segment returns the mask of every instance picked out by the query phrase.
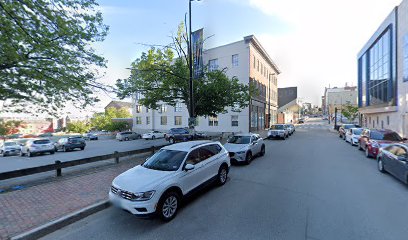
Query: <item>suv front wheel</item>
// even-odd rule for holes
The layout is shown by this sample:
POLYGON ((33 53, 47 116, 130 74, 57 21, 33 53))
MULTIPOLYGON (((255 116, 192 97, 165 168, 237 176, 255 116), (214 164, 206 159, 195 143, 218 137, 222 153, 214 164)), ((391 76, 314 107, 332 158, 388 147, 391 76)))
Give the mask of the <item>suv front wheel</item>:
POLYGON ((170 221, 176 216, 178 209, 180 205, 180 196, 175 192, 166 192, 161 198, 158 205, 157 212, 161 219, 166 222, 170 221))

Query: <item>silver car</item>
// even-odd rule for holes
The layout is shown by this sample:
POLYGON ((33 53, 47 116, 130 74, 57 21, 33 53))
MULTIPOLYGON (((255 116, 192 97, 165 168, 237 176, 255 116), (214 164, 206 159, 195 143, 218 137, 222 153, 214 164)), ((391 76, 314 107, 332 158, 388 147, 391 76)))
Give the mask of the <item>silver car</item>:
POLYGON ((121 132, 117 133, 116 138, 117 140, 122 141, 126 141, 138 139, 141 139, 142 136, 140 134, 133 132, 127 131, 125 132, 121 132))
POLYGON ((4 157, 9 155, 13 155, 20 154, 21 148, 21 147, 17 142, 11 141, 7 141, 5 142, 1 142, 0 145, 0 154, 4 157))
POLYGON ((273 124, 275 125, 271 125, 270 129, 268 131, 268 139, 275 138, 280 138, 284 140, 289 137, 289 130, 286 126, 285 124, 273 124))
POLYGON ((26 155, 29 157, 31 157, 37 154, 46 153, 54 154, 55 153, 54 144, 48 139, 35 139, 27 141, 21 148, 20 156, 21 155, 22 156, 26 155))
POLYGON ((248 165, 253 159, 254 156, 265 156, 265 145, 262 138, 257 134, 247 133, 249 134, 239 134, 232 137, 227 142, 224 146, 229 153, 232 162, 243 162, 248 165))

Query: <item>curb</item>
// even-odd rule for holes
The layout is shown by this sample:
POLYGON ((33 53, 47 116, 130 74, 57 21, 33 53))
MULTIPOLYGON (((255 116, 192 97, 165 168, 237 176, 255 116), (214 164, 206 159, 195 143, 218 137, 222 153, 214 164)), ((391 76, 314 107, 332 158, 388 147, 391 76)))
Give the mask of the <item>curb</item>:
POLYGON ((45 224, 23 233, 10 238, 12 240, 22 240, 37 239, 53 232, 61 228, 71 224, 84 218, 99 211, 103 210, 109 207, 111 203, 107 200, 104 200, 75 212, 45 224))

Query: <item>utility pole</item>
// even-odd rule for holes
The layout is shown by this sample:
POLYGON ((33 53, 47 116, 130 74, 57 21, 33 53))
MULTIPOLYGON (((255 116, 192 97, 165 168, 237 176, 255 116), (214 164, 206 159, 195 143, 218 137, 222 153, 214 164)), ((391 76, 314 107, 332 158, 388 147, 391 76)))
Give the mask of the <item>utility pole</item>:
POLYGON ((191 24, 191 4, 192 0, 189 0, 189 42, 188 46, 189 62, 189 100, 190 109, 189 110, 189 126, 190 128, 194 128, 194 108, 193 103, 194 105, 193 96, 193 74, 192 55, 192 37, 191 33, 192 29, 191 24))

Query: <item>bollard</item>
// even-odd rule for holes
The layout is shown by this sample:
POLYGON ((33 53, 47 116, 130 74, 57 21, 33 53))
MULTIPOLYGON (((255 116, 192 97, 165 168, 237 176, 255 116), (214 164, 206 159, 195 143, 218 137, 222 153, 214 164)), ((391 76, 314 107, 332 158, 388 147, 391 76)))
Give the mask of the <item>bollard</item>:
POLYGON ((56 162, 55 160, 55 164, 59 167, 56 169, 56 176, 58 177, 62 176, 62 169, 60 167, 61 161, 57 160, 56 162))
POLYGON ((115 163, 118 164, 119 162, 119 160, 118 151, 114 151, 114 153, 115 163))
POLYGON ((155 152, 155 146, 152 146, 151 149, 153 155, 155 152))

